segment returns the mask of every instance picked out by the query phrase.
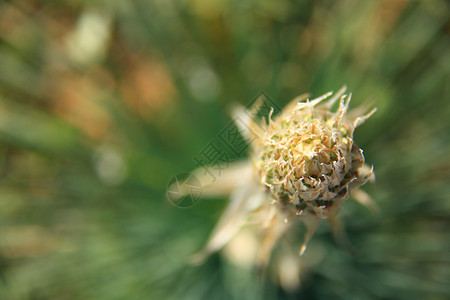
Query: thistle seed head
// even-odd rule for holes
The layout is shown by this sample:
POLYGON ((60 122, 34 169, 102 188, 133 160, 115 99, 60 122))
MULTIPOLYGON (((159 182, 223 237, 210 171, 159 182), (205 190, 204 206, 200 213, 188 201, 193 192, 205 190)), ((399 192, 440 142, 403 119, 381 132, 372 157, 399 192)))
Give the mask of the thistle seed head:
POLYGON ((349 189, 358 187, 368 181, 369 174, 362 175, 359 170, 364 165, 364 157, 362 151, 353 141, 353 132, 358 123, 369 117, 374 111, 363 117, 356 117, 347 113, 350 96, 341 96, 337 112, 331 112, 330 108, 337 99, 339 94, 324 104, 318 104, 323 100, 329 97, 330 93, 312 101, 300 102, 288 108, 274 120, 269 120, 264 134, 255 146, 256 167, 261 181, 269 190, 275 203, 291 210, 298 214, 313 214, 326 219, 330 213, 336 213, 340 203, 349 196, 349 189))
MULTIPOLYGON (((300 252, 300 256, 304 253, 307 243, 316 230, 321 218, 327 218, 335 237, 345 242, 342 227, 337 216, 343 200, 348 198, 350 191, 365 183, 373 172, 364 163, 364 156, 353 140, 354 129, 371 115, 375 110, 363 115, 366 110, 362 108, 348 111, 350 96, 343 95, 345 86, 329 100, 323 101, 331 96, 331 93, 310 101, 304 95, 297 98, 272 120, 271 111, 267 121, 260 122, 256 116, 264 98, 260 98, 250 111, 238 106, 233 112, 238 127, 243 135, 250 142, 252 163, 247 162, 237 164, 214 182, 204 186, 203 194, 215 195, 227 189, 231 192, 231 201, 204 249, 193 258, 193 263, 199 263, 212 253, 225 246, 244 225, 256 225, 251 228, 260 239, 256 247, 259 265, 266 266, 272 250, 278 239, 295 223, 288 220, 300 220, 307 226, 300 252), (338 99, 340 102, 336 111, 329 110, 338 99), (266 186, 268 193, 263 192, 266 186)), ((353 191, 354 198, 363 204, 373 206, 369 196, 362 191, 353 191)), ((199 169, 197 173, 202 180, 206 176, 203 169, 199 169)))

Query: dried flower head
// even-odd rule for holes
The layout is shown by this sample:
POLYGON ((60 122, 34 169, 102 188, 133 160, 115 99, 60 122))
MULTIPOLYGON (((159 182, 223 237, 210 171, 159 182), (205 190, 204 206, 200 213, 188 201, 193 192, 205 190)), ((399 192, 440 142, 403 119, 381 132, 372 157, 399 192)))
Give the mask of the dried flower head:
MULTIPOLYGON (((209 182, 201 170, 195 172, 203 183, 203 194, 208 196, 231 194, 231 202, 216 227, 204 250, 195 257, 196 262, 200 262, 210 254, 228 244, 243 226, 250 225, 259 241, 256 254, 259 264, 266 264, 270 256, 272 248, 283 234, 297 221, 303 221, 307 228, 300 254, 305 251, 307 242, 315 232, 320 219, 327 219, 335 233, 339 233, 341 227, 336 216, 340 209, 344 200, 348 198, 350 193, 363 204, 371 205, 368 195, 357 189, 373 175, 372 169, 365 165, 363 151, 352 141, 355 128, 372 115, 375 109, 364 115, 365 108, 348 111, 351 95, 344 95, 345 86, 332 97, 332 92, 310 101, 307 95, 300 96, 292 101, 279 115, 272 119, 272 110, 268 117, 268 121, 259 121, 255 116, 259 108, 257 103, 250 111, 240 108, 235 110, 234 116, 243 136, 249 139, 251 150, 251 161, 237 163, 231 167, 214 182, 209 182), (331 108, 336 101, 340 101, 337 110, 333 112, 331 108)), ((278 259, 280 265, 293 259, 284 255, 278 259)))
POLYGON ((310 214, 325 218, 331 213, 336 213, 336 209, 344 199, 348 198, 349 190, 358 187, 366 182, 371 174, 361 174, 360 170, 364 163, 364 157, 362 152, 353 141, 353 132, 358 123, 371 115, 374 111, 363 117, 354 117, 346 114, 351 96, 341 98, 339 107, 336 112, 330 112, 329 108, 337 98, 336 97, 324 104, 319 103, 328 97, 330 93, 315 100, 297 103, 293 108, 286 111, 280 116, 266 126, 263 124, 265 135, 257 136, 258 140, 254 144, 254 157, 255 165, 262 183, 269 189, 276 204, 293 210, 297 215, 310 214))

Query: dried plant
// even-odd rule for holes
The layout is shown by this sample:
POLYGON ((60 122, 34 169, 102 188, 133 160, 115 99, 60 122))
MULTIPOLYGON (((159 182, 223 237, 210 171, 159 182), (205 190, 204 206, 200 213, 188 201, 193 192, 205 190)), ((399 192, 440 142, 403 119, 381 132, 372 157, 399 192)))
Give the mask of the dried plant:
MULTIPOLYGON (((214 182, 205 185, 206 195, 212 195, 219 191, 231 194, 231 202, 218 224, 204 250, 193 258, 195 262, 200 262, 213 252, 218 250, 229 242, 245 225, 252 224, 255 231, 261 231, 258 249, 258 264, 267 265, 272 249, 281 236, 297 221, 302 221, 308 227, 299 254, 304 253, 308 241, 314 233, 321 219, 327 219, 338 237, 342 232, 337 216, 344 202, 352 192, 358 191, 355 198, 365 204, 371 204, 367 195, 358 188, 369 180, 373 175, 372 168, 365 165, 363 153, 353 141, 354 129, 372 115, 375 109, 363 115, 364 108, 348 111, 351 95, 344 95, 345 87, 330 98, 331 92, 313 100, 308 100, 306 94, 295 99, 278 115, 272 120, 273 109, 269 115, 268 121, 258 121, 255 117, 259 107, 258 102, 250 111, 240 108, 235 110, 235 118, 244 122, 235 122, 241 125, 241 132, 251 143, 251 160, 233 167, 214 182), (334 103, 339 100, 339 105, 335 113, 331 109, 334 103)), ((200 169, 195 172, 205 182, 205 178, 200 169)))

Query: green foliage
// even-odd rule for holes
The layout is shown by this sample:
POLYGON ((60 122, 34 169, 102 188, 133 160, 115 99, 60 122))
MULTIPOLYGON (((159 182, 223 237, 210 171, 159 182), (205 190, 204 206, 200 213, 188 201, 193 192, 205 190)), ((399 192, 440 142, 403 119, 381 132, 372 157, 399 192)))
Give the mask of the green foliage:
POLYGON ((0 299, 298 299, 449 299, 450 257, 450 215, 450 122, 448 7, 447 1, 300 1, 161 1, 2 1, 0 10, 0 299), (351 255, 337 246, 325 225, 310 243, 299 290, 284 292, 270 273, 261 274, 229 263, 218 253, 198 268, 187 264, 188 257, 201 248, 227 202, 203 200, 190 209, 177 209, 164 197, 167 185, 173 175, 196 168, 195 156, 231 122, 227 109, 235 102, 247 105, 264 90, 281 107, 298 94, 309 92, 315 97, 346 84, 353 93, 352 107, 370 101, 379 111, 355 133, 368 163, 375 165, 376 184, 363 187, 381 207, 377 215, 349 200, 341 213, 355 251, 351 255))

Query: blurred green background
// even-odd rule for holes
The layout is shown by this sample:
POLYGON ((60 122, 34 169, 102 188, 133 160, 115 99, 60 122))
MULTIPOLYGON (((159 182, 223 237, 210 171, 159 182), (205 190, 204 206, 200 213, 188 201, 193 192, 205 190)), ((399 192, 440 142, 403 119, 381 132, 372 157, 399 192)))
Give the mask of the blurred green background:
POLYGON ((0 299, 445 299, 450 299, 450 84, 449 3, 443 0, 418 1, 396 0, 374 1, 310 1, 228 0, 42 1, 0 1, 0 299), (364 187, 381 208, 377 215, 349 200, 341 213, 356 254, 350 255, 336 245, 324 221, 302 260, 301 288, 284 291, 271 272, 262 278, 252 269, 230 263, 217 253, 203 265, 194 268, 185 262, 190 255, 201 248, 228 201, 202 200, 190 209, 178 209, 165 200, 166 186, 173 175, 196 168, 195 156, 231 122, 228 109, 233 102, 247 105, 264 90, 281 107, 298 94, 309 92, 315 97, 346 84, 353 94, 352 107, 368 102, 379 108, 377 113, 356 131, 355 140, 364 151, 367 163, 374 165, 377 181, 364 187))

